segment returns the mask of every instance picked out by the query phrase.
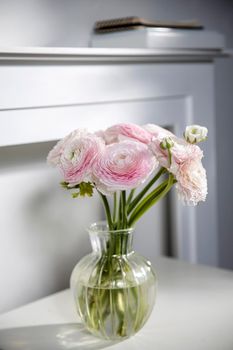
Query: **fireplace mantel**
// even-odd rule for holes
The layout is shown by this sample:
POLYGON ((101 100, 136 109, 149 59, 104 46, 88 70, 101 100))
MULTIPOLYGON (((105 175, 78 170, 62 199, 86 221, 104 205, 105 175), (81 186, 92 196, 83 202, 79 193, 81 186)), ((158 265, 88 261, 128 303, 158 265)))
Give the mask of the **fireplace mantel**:
POLYGON ((6 267, 2 304, 0 310, 8 309, 55 291, 64 286, 64 281, 60 282, 60 272, 57 277, 53 274, 60 269, 67 273, 71 270, 74 264, 89 248, 86 232, 81 228, 86 226, 91 217, 99 217, 101 208, 97 201, 91 206, 85 202, 75 204, 70 202, 57 186, 60 179, 45 164, 46 154, 56 141, 77 127, 86 127, 94 131, 119 122, 134 122, 140 124, 153 123, 170 128, 181 137, 186 124, 199 124, 208 126, 210 138, 202 147, 205 153, 204 164, 207 170, 209 185, 209 194, 206 202, 197 207, 193 208, 183 206, 172 193, 168 203, 163 202, 164 207, 158 206, 149 212, 138 226, 138 230, 147 235, 148 239, 136 237, 135 242, 141 253, 150 258, 159 254, 166 254, 163 233, 169 231, 168 239, 173 256, 195 263, 218 265, 218 244, 217 219, 214 96, 214 59, 228 55, 223 48, 182 49, 72 48, 21 48, 0 48, 0 189, 3 207, 0 213, 1 230, 4 237, 4 243, 0 248, 0 263, 6 267), (12 275, 12 260, 17 267, 17 275, 22 276, 20 292, 18 280, 10 280, 11 288, 16 294, 8 297, 8 276, 12 275), (169 205, 170 225, 163 219, 165 205, 169 205), (45 285, 41 290, 40 281, 44 281, 45 261, 47 271, 45 285), (28 279, 35 288, 35 293, 26 287, 28 279), (58 255, 67 257, 62 263, 58 255))
POLYGON ((57 47, 12 47, 10 48, 0 48, 0 61, 40 61, 67 62, 69 61, 87 63, 91 62, 95 63, 120 62, 186 62, 193 61, 201 62, 212 61, 214 58, 227 57, 231 52, 220 48, 204 49, 163 49, 127 48, 79 48, 57 47))

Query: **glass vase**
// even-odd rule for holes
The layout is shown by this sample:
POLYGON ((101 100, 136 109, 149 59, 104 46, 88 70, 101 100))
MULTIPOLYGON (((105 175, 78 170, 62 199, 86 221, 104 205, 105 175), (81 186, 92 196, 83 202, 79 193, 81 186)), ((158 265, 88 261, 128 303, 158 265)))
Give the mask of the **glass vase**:
POLYGON ((155 273, 149 261, 135 252, 132 248, 133 228, 114 231, 109 231, 104 222, 92 224, 88 230, 93 251, 81 259, 74 269, 71 276, 71 285, 78 313, 82 321, 88 330, 96 336, 107 339, 115 340, 130 337, 141 329, 151 314, 155 302, 156 290, 156 278, 155 273))

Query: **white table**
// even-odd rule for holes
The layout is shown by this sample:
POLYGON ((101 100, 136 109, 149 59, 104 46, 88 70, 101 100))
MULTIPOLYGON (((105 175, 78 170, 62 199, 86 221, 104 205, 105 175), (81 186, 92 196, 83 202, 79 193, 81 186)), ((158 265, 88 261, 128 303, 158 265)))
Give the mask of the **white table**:
POLYGON ((53 350, 58 349, 88 349, 135 350, 139 349, 152 350, 233 350, 233 272, 201 266, 193 265, 167 258, 160 258, 154 261, 159 278, 159 291, 156 306, 149 320, 142 330, 134 337, 119 343, 114 343, 96 338, 85 331, 76 314, 70 290, 63 291, 37 301, 4 314, 0 315, 0 350, 20 349, 24 350, 45 349, 53 350))

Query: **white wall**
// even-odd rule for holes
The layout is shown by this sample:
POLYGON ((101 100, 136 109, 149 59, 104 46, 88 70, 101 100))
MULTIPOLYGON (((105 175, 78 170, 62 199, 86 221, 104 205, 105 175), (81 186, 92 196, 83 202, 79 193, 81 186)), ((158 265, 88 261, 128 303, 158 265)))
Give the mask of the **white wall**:
POLYGON ((89 223, 98 219, 101 215, 94 204, 99 198, 93 200, 93 205, 86 199, 79 201, 74 201, 68 193, 59 187, 60 178, 57 172, 47 166, 45 161, 47 154, 54 142, 5 147, 0 147, 0 191, 1 195, 0 216, 0 312, 6 311, 56 291, 68 287, 70 274, 79 257, 83 255, 89 251, 88 236, 84 229, 89 223))
MULTIPOLYGON (((41 46, 45 45, 56 46, 88 46, 92 26, 95 20, 128 15, 138 15, 153 19, 160 19, 173 20, 198 18, 208 29, 216 30, 226 35, 226 43, 228 47, 233 47, 233 2, 216 0, 169 0, 165 1, 160 0, 64 0, 0 0, 0 46, 23 45, 41 46)), ((233 59, 220 59, 216 64, 216 114, 219 176, 218 180, 219 232, 219 243, 220 263, 222 267, 233 268, 232 248, 233 244, 232 223, 232 185, 231 175, 233 171, 233 166, 231 162, 231 145, 233 101, 232 97, 233 85, 233 59)))

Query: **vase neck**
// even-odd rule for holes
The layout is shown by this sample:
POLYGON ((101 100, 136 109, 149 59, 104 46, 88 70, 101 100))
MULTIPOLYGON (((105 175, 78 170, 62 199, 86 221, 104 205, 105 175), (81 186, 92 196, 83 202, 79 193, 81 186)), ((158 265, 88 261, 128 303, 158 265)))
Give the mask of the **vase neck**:
POLYGON ((116 256, 127 255, 133 251, 132 247, 133 239, 133 229, 131 228, 120 230, 108 231, 106 224, 93 224, 89 230, 89 232, 92 248, 94 252, 100 255, 116 256))

